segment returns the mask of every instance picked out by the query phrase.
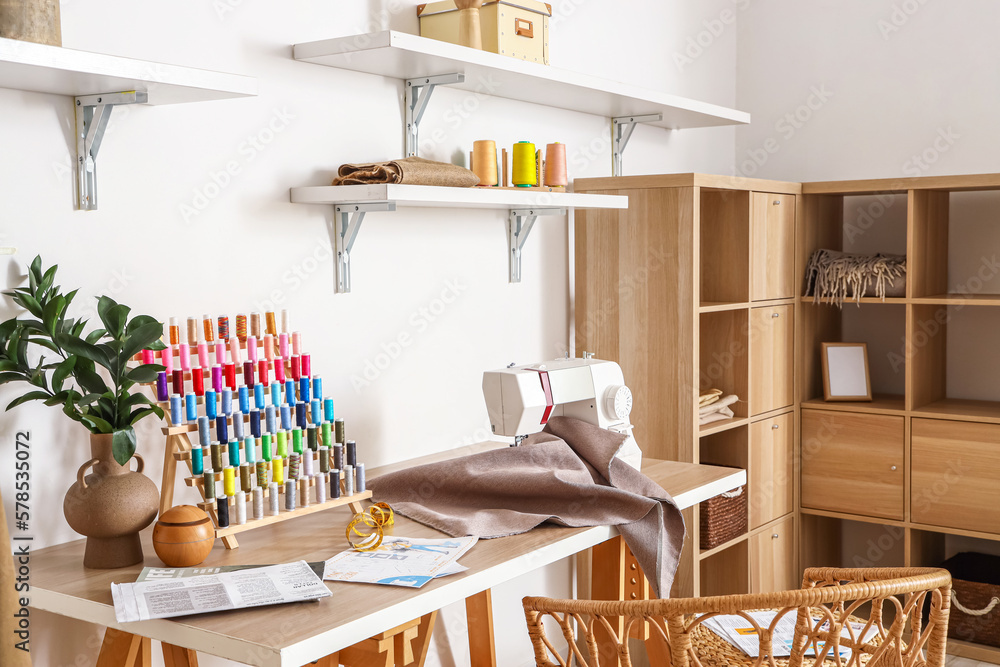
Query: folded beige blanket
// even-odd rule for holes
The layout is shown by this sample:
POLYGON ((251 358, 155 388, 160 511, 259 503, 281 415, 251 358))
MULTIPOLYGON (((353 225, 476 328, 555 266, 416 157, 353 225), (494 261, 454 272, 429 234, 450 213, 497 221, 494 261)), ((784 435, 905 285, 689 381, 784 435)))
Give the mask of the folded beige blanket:
POLYGON ((713 389, 704 390, 699 397, 699 407, 704 407, 712 404, 718 401, 721 397, 723 393, 722 390, 713 388, 713 389))
POLYGON ((615 457, 626 437, 573 418, 553 417, 543 432, 530 436, 520 447, 500 449, 391 473, 370 480, 369 487, 374 493, 373 501, 389 503, 399 513, 453 536, 476 535, 485 539, 524 533, 546 521, 569 527, 616 525, 659 596, 668 596, 677 566, 685 531, 682 515, 669 494, 646 476, 615 457))
POLYGON ((474 172, 456 165, 428 160, 417 157, 409 157, 382 163, 360 164, 343 164, 338 171, 338 177, 333 180, 332 185, 383 184, 381 183, 461 187, 470 187, 478 185, 479 179, 474 172))
POLYGON ((730 406, 734 404, 740 399, 735 395, 728 395, 708 405, 701 405, 699 408, 699 425, 702 425, 725 419, 732 418, 734 413, 730 406))

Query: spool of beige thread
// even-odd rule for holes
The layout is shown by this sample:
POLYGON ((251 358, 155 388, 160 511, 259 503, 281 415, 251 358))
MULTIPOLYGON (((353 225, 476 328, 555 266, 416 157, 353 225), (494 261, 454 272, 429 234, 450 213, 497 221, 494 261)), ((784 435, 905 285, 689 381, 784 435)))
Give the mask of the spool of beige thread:
POLYGON ((459 36, 460 44, 471 48, 482 49, 482 38, 480 18, 480 9, 483 4, 483 0, 454 0, 459 12, 459 36))
POLYGON ((568 182, 566 159, 566 145, 558 142, 546 145, 545 170, 545 184, 551 186, 566 186, 568 182))
POLYGON ((498 185, 497 161, 497 152, 495 140, 478 140, 474 142, 472 165, 472 170, 480 179, 479 186, 494 186, 498 185))

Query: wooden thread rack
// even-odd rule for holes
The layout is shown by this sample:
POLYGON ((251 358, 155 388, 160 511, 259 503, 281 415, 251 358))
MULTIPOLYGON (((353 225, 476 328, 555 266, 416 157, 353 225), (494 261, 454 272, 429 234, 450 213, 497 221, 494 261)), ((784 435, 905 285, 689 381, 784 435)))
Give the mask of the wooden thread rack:
MULTIPOLYGON (((260 519, 252 519, 252 493, 247 493, 238 488, 237 493, 245 493, 248 511, 246 524, 235 524, 235 496, 229 498, 231 523, 228 527, 219 528, 217 502, 205 499, 203 476, 194 475, 192 464, 192 443, 189 434, 198 431, 197 423, 174 424, 171 418, 169 401, 158 401, 158 405, 163 408, 165 425, 160 430, 166 437, 160 495, 160 514, 171 508, 174 501, 174 490, 178 462, 185 462, 189 474, 184 478, 185 484, 198 490, 203 499, 196 504, 210 515, 215 526, 215 537, 221 539, 226 549, 235 549, 239 547, 236 534, 320 511, 348 505, 353 513, 365 511, 360 501, 372 498, 371 490, 345 497, 344 471, 341 469, 341 497, 318 503, 313 502, 303 507, 299 502, 295 510, 285 510, 283 501, 284 487, 279 485, 278 515, 265 515, 260 519)), ((237 417, 249 425, 249 416, 245 415, 236 408, 227 418, 227 426, 232 429, 232 420, 237 417)), ((318 470, 318 452, 304 445, 302 455, 312 456, 314 460, 313 470, 318 470)), ((204 412, 205 396, 198 396, 199 414, 204 412)), ((241 460, 246 461, 244 441, 238 444, 243 452, 241 460)), ((223 471, 214 471, 217 483, 222 479, 223 471)), ((189 370, 183 374, 185 382, 191 380, 191 374, 189 370)), ((270 489, 264 487, 265 509, 270 489)), ((290 377, 290 363, 285 359, 287 377, 290 377)), ((315 479, 308 479, 310 492, 314 487, 315 479)), ((261 336, 257 342, 257 348, 263 348, 264 344, 261 336)), ((274 362, 268 362, 269 372, 274 373, 274 362)), ((294 420, 297 405, 290 405, 291 411, 294 420)), ((179 351, 175 348, 173 352, 175 358, 179 358, 179 351)), ((241 349, 246 351, 246 342, 240 342, 241 349)), ((234 404, 238 393, 234 391, 234 404)), ((237 488, 240 480, 237 471, 237 488)), ((137 355, 136 360, 141 360, 141 355, 137 355)), ((256 479, 255 470, 251 478, 256 479)), ((221 396, 217 395, 217 400, 221 401, 221 396)), ((206 381, 211 382, 210 374, 206 381)), ((152 386, 155 393, 155 382, 152 386)))

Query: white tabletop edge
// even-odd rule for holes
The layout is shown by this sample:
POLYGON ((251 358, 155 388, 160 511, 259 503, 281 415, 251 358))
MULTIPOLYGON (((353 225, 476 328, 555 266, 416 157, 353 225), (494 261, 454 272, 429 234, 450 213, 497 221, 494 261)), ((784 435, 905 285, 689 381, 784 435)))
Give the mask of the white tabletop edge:
POLYGON ((726 492, 747 484, 746 470, 734 468, 732 474, 720 479, 672 497, 678 507, 682 510, 726 492))

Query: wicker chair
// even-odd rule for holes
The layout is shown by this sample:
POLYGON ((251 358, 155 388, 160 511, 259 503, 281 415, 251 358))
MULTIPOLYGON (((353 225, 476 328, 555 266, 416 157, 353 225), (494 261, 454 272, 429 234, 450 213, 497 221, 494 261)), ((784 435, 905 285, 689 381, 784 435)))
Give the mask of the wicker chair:
POLYGON ((944 667, 951 580, 946 570, 923 568, 875 568, 865 569, 807 568, 801 589, 773 593, 640 601, 557 600, 533 597, 524 598, 523 605, 538 667, 632 665, 628 643, 619 637, 644 637, 652 667, 720 667, 731 665, 826 665, 841 667, 944 667), (720 614, 738 614, 757 630, 761 648, 759 658, 750 658, 704 626, 702 621, 720 614), (790 657, 772 658, 772 632, 779 619, 795 611, 796 616, 794 636, 790 657), (555 619, 568 646, 563 658, 545 635, 543 618, 555 619), (746 611, 779 610, 771 626, 761 628, 746 611))

